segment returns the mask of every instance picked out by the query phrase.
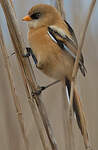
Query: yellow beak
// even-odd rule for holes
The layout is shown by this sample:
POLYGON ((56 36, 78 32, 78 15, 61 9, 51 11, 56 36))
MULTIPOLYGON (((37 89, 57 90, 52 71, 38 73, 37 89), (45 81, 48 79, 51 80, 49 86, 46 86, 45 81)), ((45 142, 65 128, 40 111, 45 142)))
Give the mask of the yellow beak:
POLYGON ((22 17, 22 21, 31 21, 33 19, 28 15, 23 18, 22 17))

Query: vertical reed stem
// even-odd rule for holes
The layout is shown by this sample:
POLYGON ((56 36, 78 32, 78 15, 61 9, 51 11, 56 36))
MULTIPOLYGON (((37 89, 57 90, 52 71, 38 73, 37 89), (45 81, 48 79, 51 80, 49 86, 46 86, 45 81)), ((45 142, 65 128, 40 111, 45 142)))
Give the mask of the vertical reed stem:
MULTIPOLYGON (((28 98, 33 102, 34 102, 33 104, 36 104, 36 106, 35 105, 31 105, 32 103, 31 104, 30 102, 30 106, 32 110, 36 109, 36 107, 37 106, 39 112, 43 122, 43 124, 45 128, 47 135, 48 139, 49 139, 52 150, 57 150, 57 146, 50 123, 48 119, 48 118, 44 105, 38 96, 33 96, 31 95, 32 91, 36 91, 37 89, 35 81, 33 79, 32 74, 33 76, 31 69, 32 71, 31 65, 29 63, 28 59, 23 58, 22 56, 24 52, 25 47, 22 39, 21 36, 18 25, 17 21, 13 12, 13 8, 12 10, 11 5, 8 1, 9 0, 1 0, 1 4, 5 15, 9 31, 13 44, 13 45, 15 49, 16 55, 18 59, 19 64, 21 72, 25 87, 28 98)), ((41 140, 45 141, 43 145, 45 150, 47 149, 47 145, 46 141, 43 140, 43 136, 42 138, 40 133, 41 140)), ((35 114, 32 114, 36 116, 33 117, 38 117, 35 114)), ((37 122, 35 123, 40 123, 38 122, 37 122)))
POLYGON ((16 114, 18 115, 18 119, 21 130, 23 137, 26 148, 28 150, 29 147, 27 138, 25 132, 24 127, 24 123, 22 115, 22 112, 18 97, 17 98, 16 91, 13 79, 13 73, 11 69, 11 66, 9 60, 9 56, 8 58, 6 47, 4 41, 2 32, 1 27, 0 25, 0 49, 2 53, 5 65, 6 70, 8 75, 10 85, 13 98, 16 110, 16 114))

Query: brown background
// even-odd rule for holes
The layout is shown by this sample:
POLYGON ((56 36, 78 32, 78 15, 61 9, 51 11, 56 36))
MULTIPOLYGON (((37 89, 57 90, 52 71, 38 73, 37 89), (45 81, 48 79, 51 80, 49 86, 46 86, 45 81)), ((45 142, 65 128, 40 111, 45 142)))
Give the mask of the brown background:
MULTIPOLYGON (((98 1, 97 1, 87 32, 83 50, 85 61, 86 66, 88 71, 87 75, 84 79, 79 72, 77 83, 78 90, 80 94, 87 120, 87 125, 89 130, 90 140, 94 148, 94 150, 98 150, 98 116, 97 112, 98 108, 98 99, 97 101, 98 95, 98 52, 97 48, 98 44, 98 5, 98 1)), ((17 116, 11 93, 7 74, 1 52, 0 53, 0 150, 16 150, 16 149, 20 150, 25 149, 24 142, 22 138, 21 132, 19 124, 17 120, 17 116)), ((30 142, 31 149, 37 150, 42 149, 42 147, 38 132, 27 101, 20 73, 18 68, 17 61, 15 55, 10 57, 11 64, 13 71, 15 84, 16 88, 16 92, 21 104, 22 108, 25 125, 26 134, 30 142)), ((60 83, 45 91, 42 96, 50 120, 55 134, 59 149, 60 150, 64 150, 64 138, 62 118, 61 84, 60 83)), ((79 41, 80 34, 82 30, 82 26, 84 23, 90 2, 89 0, 65 0, 66 17, 69 22, 73 27, 76 33, 78 39, 79 41)), ((27 40, 26 36, 27 32, 27 28, 26 24, 22 23, 21 19, 33 5, 41 2, 50 4, 54 4, 54 1, 48 1, 42 0, 44 1, 28 0, 30 1, 24 0, 13 0, 17 16, 20 24, 20 28, 24 37, 27 46, 27 40)), ((9 36, 6 25, 4 16, 1 7, 0 9, 0 22, 2 26, 3 32, 9 55, 14 51, 9 36)), ((75 142, 76 150, 80 150, 84 149, 83 140, 78 129, 76 124, 74 122, 75 138, 75 142)), ((42 85, 48 84, 51 80, 35 69, 35 66, 33 65, 39 84, 42 85)))

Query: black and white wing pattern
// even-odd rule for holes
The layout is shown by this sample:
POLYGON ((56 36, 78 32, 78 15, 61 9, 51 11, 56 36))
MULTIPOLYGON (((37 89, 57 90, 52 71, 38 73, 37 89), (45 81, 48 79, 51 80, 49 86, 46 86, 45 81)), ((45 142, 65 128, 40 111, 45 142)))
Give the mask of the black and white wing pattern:
MULTIPOLYGON (((76 37, 74 32, 70 25, 66 22, 68 21, 65 21, 67 28, 70 33, 70 36, 69 36, 63 31, 64 30, 58 27, 53 25, 54 26, 49 26, 48 29, 48 33, 52 40, 57 43, 59 47, 63 50, 68 52, 73 58, 75 61, 76 57, 76 54, 78 49, 78 45, 76 37)), ((84 65, 84 59, 82 53, 80 59, 79 63, 79 67, 83 75, 85 76, 86 72, 87 72, 86 69, 84 65)))

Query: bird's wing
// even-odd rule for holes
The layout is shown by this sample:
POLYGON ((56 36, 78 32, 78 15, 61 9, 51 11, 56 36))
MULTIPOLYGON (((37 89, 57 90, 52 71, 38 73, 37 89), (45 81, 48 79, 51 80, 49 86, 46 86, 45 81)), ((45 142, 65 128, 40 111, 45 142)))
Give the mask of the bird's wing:
MULTIPOLYGON (((68 28, 68 30, 70 34, 70 36, 64 32, 64 30, 56 26, 52 25, 48 27, 48 33, 52 40, 57 43, 60 48, 65 51, 69 53, 74 59, 75 60, 78 48, 78 46, 77 42, 76 37, 73 30, 69 24, 65 21, 66 24, 68 28)), ((84 76, 85 76, 86 70, 85 66, 84 65, 84 60, 82 54, 81 55, 79 63, 79 66, 81 71, 84 76)))
POLYGON ((68 30, 70 33, 72 40, 73 40, 76 47, 77 48, 78 48, 78 44, 77 39, 75 35, 74 31, 67 21, 65 19, 64 21, 67 26, 68 30))
POLYGON ((73 39, 67 36, 67 34, 63 31, 64 30, 55 26, 49 26, 48 29, 48 33, 52 40, 57 43, 60 48, 65 51, 67 51, 74 59, 76 56, 76 50, 77 48, 75 44, 73 39))

